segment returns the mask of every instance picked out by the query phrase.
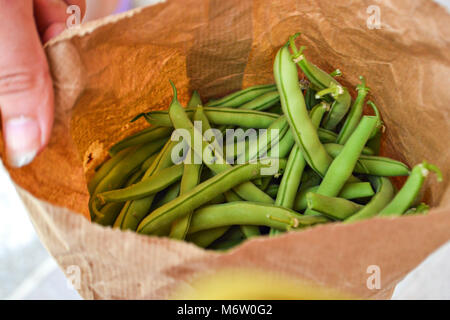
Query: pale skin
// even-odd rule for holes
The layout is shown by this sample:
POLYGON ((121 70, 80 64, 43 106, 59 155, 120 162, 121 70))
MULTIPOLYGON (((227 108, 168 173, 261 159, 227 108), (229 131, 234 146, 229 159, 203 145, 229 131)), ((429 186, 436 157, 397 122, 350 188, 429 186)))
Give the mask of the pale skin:
POLYGON ((5 150, 5 159, 11 167, 20 167, 28 165, 43 150, 50 140, 54 110, 54 96, 52 80, 43 47, 46 42, 61 33, 66 27, 66 22, 68 18, 67 7, 71 5, 77 5, 81 10, 81 20, 86 14, 86 1, 89 5, 89 12, 88 19, 95 19, 113 12, 118 4, 118 0, 109 0, 105 2, 86 0, 0 0, 0 107, 2 122, 2 132, 5 150))

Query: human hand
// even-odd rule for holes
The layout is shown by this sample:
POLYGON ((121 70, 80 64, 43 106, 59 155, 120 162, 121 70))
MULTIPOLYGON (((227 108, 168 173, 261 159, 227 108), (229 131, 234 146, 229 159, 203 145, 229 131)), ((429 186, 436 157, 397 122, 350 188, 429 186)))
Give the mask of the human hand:
POLYGON ((35 157, 48 143, 53 122, 54 95, 52 81, 43 47, 44 43, 64 30, 68 16, 66 12, 67 6, 72 4, 80 6, 83 15, 85 11, 85 0, 0 0, 0 107, 2 118, 2 131, 5 144, 7 161, 11 166, 20 167, 29 164, 35 157))

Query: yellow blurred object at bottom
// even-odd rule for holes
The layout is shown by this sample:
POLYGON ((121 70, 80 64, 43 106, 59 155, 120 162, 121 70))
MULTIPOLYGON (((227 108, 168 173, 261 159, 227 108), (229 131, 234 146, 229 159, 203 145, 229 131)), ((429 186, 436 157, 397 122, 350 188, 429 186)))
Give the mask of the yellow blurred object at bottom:
POLYGON ((176 299, 207 300, 205 299, 218 300, 230 300, 234 299, 239 300, 341 300, 358 299, 358 298, 341 292, 337 290, 323 287, 302 281, 286 276, 264 271, 227 269, 203 276, 197 278, 188 284, 184 284, 179 287, 171 298, 176 299))

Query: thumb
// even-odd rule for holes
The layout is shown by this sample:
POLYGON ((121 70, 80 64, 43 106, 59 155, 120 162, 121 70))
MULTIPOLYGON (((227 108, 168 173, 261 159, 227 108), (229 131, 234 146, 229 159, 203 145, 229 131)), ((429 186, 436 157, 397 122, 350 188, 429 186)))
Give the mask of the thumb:
POLYGON ((45 55, 33 20, 33 4, 31 0, 17 1, 8 1, 0 0, 1 7, 0 14, 0 67, 0 107, 2 118, 2 128, 6 151, 7 160, 11 166, 19 167, 29 164, 48 142, 53 121, 53 88, 45 55))

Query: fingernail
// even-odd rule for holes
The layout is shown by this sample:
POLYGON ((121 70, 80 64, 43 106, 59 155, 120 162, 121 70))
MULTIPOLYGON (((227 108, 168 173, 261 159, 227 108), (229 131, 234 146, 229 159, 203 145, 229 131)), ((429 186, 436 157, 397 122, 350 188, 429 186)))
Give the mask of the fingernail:
POLYGON ((40 148, 41 132, 38 122, 33 118, 22 116, 14 118, 8 119, 5 124, 4 131, 6 146, 8 163, 14 167, 21 167, 27 165, 34 159, 40 148))

